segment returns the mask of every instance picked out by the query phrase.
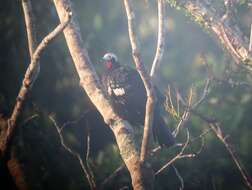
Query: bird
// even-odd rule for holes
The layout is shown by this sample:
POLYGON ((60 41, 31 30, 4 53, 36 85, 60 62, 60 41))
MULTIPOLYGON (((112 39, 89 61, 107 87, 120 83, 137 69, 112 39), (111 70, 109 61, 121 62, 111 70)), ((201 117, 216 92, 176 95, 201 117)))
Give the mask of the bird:
MULTIPOLYGON (((134 69, 128 66, 120 64, 117 56, 113 53, 110 52, 105 54, 102 58, 102 62, 105 67, 105 71, 101 75, 102 86, 107 94, 111 99, 114 108, 117 114, 123 119, 127 120, 131 125, 135 126, 144 125, 145 111, 147 97, 145 88, 142 80, 138 72, 134 69)), ((163 104, 163 99, 159 92, 158 95, 157 102, 154 109, 153 125, 152 129, 154 140, 158 142, 161 147, 170 147, 175 143, 175 139, 170 130, 167 126, 161 114, 160 108, 163 104)))

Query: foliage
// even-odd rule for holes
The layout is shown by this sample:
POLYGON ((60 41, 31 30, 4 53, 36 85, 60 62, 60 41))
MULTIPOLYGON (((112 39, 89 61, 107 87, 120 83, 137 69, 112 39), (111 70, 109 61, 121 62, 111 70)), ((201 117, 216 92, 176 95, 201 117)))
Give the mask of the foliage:
MULTIPOLYGON (((122 163, 114 143, 114 138, 98 113, 78 85, 78 79, 63 37, 63 35, 48 47, 41 59, 41 73, 27 102, 22 116, 19 120, 20 128, 14 144, 20 160, 26 167, 26 176, 33 189, 84 189, 88 186, 86 180, 77 161, 60 146, 58 135, 48 118, 51 114, 55 115, 57 121, 62 124, 68 121, 81 119, 76 124, 66 126, 65 135, 70 145, 84 156, 86 151, 86 135, 87 127, 91 128, 91 166, 94 170, 96 178, 99 183, 122 163), (38 117, 26 123, 24 121, 33 114, 38 114, 38 117)), ((167 12, 168 16, 166 26, 167 38, 163 62, 158 69, 158 74, 155 78, 155 83, 159 86, 161 91, 165 92, 168 85, 178 88, 183 96, 187 96, 188 92, 192 86, 201 91, 203 82, 207 76, 204 65, 199 61, 200 53, 205 54, 214 74, 220 81, 214 82, 207 100, 199 107, 199 111, 208 115, 219 119, 223 123, 225 133, 230 135, 230 138, 248 171, 252 174, 250 146, 252 146, 250 127, 252 122, 250 115, 252 110, 251 83, 251 75, 239 67, 235 66, 226 53, 217 45, 216 41, 207 34, 195 23, 178 11, 168 7, 167 12)), ((98 71, 102 72, 102 67, 98 64, 102 55, 108 51, 116 52, 122 63, 131 65, 132 61, 128 37, 127 25, 124 11, 120 1, 75 0, 75 7, 81 27, 81 31, 91 59, 98 71)), ((0 13, 1 56, 0 63, 0 112, 5 117, 11 113, 20 84, 29 60, 24 24, 20 1, 6 1, 1 4, 0 13)), ((184 179, 186 189, 243 189, 244 185, 236 168, 222 144, 212 135, 207 135, 206 144, 200 155, 196 158, 177 161, 176 166, 184 179)), ((136 3, 138 28, 144 62, 148 68, 152 61, 155 52, 157 20, 156 15, 156 4, 150 0, 148 7, 141 3, 136 3)), ((53 4, 49 1, 39 1, 33 4, 37 21, 37 32, 40 40, 58 21, 53 4)), ((251 21, 251 7, 247 7, 248 1, 240 1, 234 13, 246 35, 249 35, 249 25, 251 21)), ((175 189, 179 187, 180 183, 172 168, 168 169, 157 177, 156 184, 157 189, 175 189)), ((168 150, 164 150, 156 157, 152 157, 153 167, 156 169, 169 160, 176 151, 176 147, 168 150)), ((200 134, 206 127, 197 117, 192 116, 186 126, 194 137, 200 134)), ((167 117, 169 126, 174 129, 178 120, 167 117)), ((113 185, 124 184, 127 178, 115 181, 113 185)), ((184 136, 180 135, 176 141, 184 143, 184 136)), ((194 151, 200 143, 196 142, 190 149, 194 151)))

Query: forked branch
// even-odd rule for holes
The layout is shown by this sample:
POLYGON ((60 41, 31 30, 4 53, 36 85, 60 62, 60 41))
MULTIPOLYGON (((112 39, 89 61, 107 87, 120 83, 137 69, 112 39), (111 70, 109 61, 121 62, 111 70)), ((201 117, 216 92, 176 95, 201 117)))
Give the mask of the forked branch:
POLYGON ((156 97, 153 85, 151 80, 150 77, 146 71, 143 63, 141 58, 140 51, 138 46, 137 41, 134 25, 135 14, 133 8, 133 6, 131 0, 124 0, 124 4, 128 21, 128 27, 129 37, 131 45, 132 50, 132 54, 136 68, 139 73, 144 84, 146 90, 147 98, 145 114, 144 129, 140 155, 141 161, 145 161, 147 153, 150 133, 153 121, 153 115, 156 98, 156 97))

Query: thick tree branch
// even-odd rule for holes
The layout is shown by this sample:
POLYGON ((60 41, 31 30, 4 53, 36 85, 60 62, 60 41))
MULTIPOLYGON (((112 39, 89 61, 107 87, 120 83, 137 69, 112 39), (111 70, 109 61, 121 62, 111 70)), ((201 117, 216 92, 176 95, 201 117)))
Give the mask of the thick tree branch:
POLYGON ((229 52, 236 63, 242 63, 250 69, 252 66, 252 56, 250 51, 249 53, 249 41, 247 37, 243 35, 236 25, 232 24, 229 22, 225 22, 225 19, 223 20, 224 17, 214 8, 208 5, 207 6, 205 1, 191 0, 167 0, 169 4, 177 7, 182 8, 193 17, 196 22, 202 25, 208 29, 213 33, 222 44, 225 49, 229 52))
POLYGON ((135 16, 131 0, 124 0, 124 4, 128 21, 128 29, 131 46, 132 50, 132 54, 136 68, 139 73, 144 84, 146 90, 147 98, 145 114, 144 128, 143 137, 141 148, 141 154, 140 156, 142 161, 145 161, 147 153, 148 146, 150 133, 153 121, 153 114, 156 98, 155 91, 151 80, 150 77, 146 71, 142 62, 142 61, 139 48, 137 42, 135 30, 134 25, 134 20, 135 16))
MULTIPOLYGON (((132 183, 134 189, 152 189, 153 184, 150 178, 149 173, 150 168, 147 166, 141 163, 134 137, 134 133, 132 128, 130 124, 126 121, 120 118, 114 110, 110 101, 104 92, 103 93, 102 87, 95 70, 91 63, 87 52, 83 45, 83 42, 80 33, 79 25, 77 21, 73 11, 73 18, 69 24, 64 31, 64 33, 69 50, 75 65, 75 67, 80 78, 80 84, 87 94, 90 99, 96 107, 103 117, 105 121, 111 128, 114 134, 122 157, 131 175, 132 183)), ((66 11, 66 8, 71 10, 72 8, 69 0, 53 0, 59 17, 62 23, 63 22, 63 18, 66 11)))

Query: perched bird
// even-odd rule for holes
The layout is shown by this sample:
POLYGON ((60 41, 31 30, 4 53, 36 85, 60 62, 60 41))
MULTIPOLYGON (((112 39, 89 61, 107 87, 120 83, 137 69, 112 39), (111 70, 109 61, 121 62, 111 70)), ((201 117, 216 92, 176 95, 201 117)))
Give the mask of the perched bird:
MULTIPOLYGON (((102 75, 101 79, 104 87, 107 93, 111 98, 114 107, 119 116, 128 121, 134 126, 141 124, 142 126, 144 123, 145 113, 146 99, 147 101, 146 91, 143 83, 137 71, 131 68, 126 66, 120 65, 118 59, 116 55, 112 53, 106 53, 103 57, 103 62, 106 68, 102 75)), ((157 140, 160 146, 164 146, 168 147, 174 144, 174 138, 170 130, 166 125, 162 117, 160 112, 160 108, 164 103, 160 100, 163 98, 158 98, 156 106, 154 111, 153 130, 154 140, 157 140)))

